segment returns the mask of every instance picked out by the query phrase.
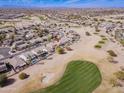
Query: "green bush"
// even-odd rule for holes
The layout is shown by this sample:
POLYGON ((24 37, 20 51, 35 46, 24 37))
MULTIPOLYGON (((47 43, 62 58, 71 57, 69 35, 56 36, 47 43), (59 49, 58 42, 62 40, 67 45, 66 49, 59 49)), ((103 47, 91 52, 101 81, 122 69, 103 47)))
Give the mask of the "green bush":
POLYGON ((26 73, 22 73, 20 74, 19 75, 19 79, 23 80, 27 78, 28 75, 26 73))
POLYGON ((57 47, 56 50, 57 53, 60 54, 64 54, 64 49, 60 47, 57 47))
POLYGON ((6 74, 1 74, 0 77, 0 87, 3 87, 5 84, 7 80, 7 78, 6 74))
POLYGON ((110 56, 115 57, 117 57, 117 55, 113 50, 109 50, 106 52, 108 52, 110 56))
POLYGON ((99 49, 103 47, 100 45, 96 45, 93 47, 98 48, 99 48, 99 49))

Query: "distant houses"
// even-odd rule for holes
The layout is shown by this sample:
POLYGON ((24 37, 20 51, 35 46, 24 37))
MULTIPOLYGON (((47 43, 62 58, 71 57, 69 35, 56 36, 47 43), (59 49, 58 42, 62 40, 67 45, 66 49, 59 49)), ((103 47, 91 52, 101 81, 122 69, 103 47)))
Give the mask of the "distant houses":
POLYGON ((47 49, 44 49, 38 48, 34 50, 33 50, 30 52, 24 53, 20 55, 19 56, 20 60, 21 59, 28 64, 34 64, 38 62, 38 61, 47 57, 49 53, 47 49))
POLYGON ((7 67, 5 63, 4 62, 0 62, 0 72, 7 71, 7 67))
MULTIPOLYGON (((12 24, 12 26, 8 26, 1 28, 0 29, 0 35, 7 35, 4 37, 6 38, 1 40, 1 47, 6 47, 10 48, 10 51, 7 53, 10 54, 11 58, 7 58, 6 61, 12 65, 14 71, 19 70, 19 71, 25 68, 26 68, 31 65, 35 64, 41 60, 45 59, 49 56, 55 53, 55 50, 57 46, 59 46, 63 48, 70 45, 78 40, 79 40, 80 36, 76 32, 72 30, 66 29, 67 28, 69 24, 60 23, 56 23, 52 22, 48 21, 50 22, 38 23, 40 24, 35 23, 31 23, 27 25, 22 24, 20 27, 20 23, 16 28, 16 25, 12 24)), ((5 70, 7 69, 2 69, 6 67, 5 64, 2 64, 1 67, 1 69, 5 70)), ((16 16, 15 14, 15 17, 18 17, 18 15, 16 16)), ((22 16, 23 18, 23 15, 20 15, 20 17, 22 16)), ((12 15, 8 15, 9 17, 12 15)))

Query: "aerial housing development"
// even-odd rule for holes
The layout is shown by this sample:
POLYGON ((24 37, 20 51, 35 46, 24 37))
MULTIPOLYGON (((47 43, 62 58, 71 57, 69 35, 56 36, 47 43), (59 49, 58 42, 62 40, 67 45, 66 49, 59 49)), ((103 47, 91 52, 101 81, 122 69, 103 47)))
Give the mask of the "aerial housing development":
MULTIPOLYGON (((70 7, 68 8, 61 7, 57 8, 57 7, 34 8, 30 7, 19 7, 21 8, 14 7, 8 8, 10 7, 0 7, 0 89, 0 93, 124 93, 124 8, 116 7, 118 8, 99 8, 81 8, 74 6, 74 8, 70 7)), ((81 0, 69 0, 65 3, 79 2, 81 0)), ((99 1, 100 2, 104 2, 109 0, 99 1)), ((116 1, 112 0, 111 2, 115 3, 116 1)), ((30 4, 31 0, 26 4, 30 4)), ((82 2, 86 4, 85 0, 82 2)), ((43 3, 47 5, 47 2, 43 1, 46 3, 43 3)), ((14 2, 10 0, 12 2, 15 4, 14 2)), ((94 0, 94 2, 98 0, 94 0)))

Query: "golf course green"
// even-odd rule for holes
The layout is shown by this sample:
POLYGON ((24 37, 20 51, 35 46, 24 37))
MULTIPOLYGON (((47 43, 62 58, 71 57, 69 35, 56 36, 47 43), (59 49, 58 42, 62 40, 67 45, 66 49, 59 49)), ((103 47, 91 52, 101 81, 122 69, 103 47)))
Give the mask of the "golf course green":
POLYGON ((92 62, 78 60, 76 61, 71 61, 68 65, 66 70, 62 78, 57 82, 53 85, 46 88, 35 91, 32 93, 92 93, 94 89, 95 90, 100 84, 102 79, 101 76, 100 72, 96 65, 91 63, 92 62))

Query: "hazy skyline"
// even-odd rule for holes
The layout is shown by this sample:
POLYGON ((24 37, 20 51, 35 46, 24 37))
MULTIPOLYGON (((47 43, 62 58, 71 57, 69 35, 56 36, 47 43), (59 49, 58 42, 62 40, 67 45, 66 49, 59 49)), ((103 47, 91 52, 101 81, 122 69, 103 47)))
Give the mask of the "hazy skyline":
POLYGON ((0 0, 0 7, 124 7, 124 0, 0 0))

